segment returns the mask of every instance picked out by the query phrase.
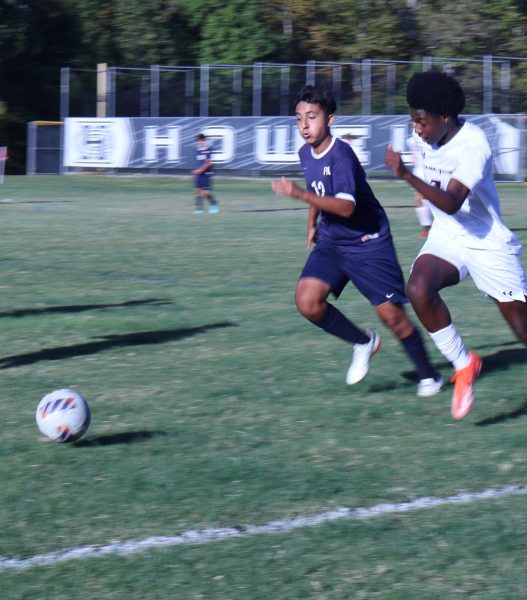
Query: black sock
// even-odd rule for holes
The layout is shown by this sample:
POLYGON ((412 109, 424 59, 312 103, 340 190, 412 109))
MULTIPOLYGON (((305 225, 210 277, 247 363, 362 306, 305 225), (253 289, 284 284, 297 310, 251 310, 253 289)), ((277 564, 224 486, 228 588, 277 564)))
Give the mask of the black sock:
POLYGON ((423 343, 419 330, 415 328, 413 333, 400 341, 405 350, 414 364, 416 368, 419 380, 429 378, 435 378, 439 375, 432 366, 429 361, 428 355, 423 343))
POLYGON ((328 303, 326 312, 322 318, 317 322, 313 323, 328 333, 333 335, 347 342, 352 343, 364 344, 368 342, 370 338, 364 332, 359 329, 350 321, 337 309, 332 305, 328 303))

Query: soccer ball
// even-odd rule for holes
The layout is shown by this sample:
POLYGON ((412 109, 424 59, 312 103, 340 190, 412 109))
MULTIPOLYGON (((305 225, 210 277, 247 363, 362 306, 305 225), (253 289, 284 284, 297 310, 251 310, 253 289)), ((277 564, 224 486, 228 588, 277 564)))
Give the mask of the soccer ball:
POLYGON ((74 390, 65 388, 52 391, 43 397, 39 403, 36 412, 36 422, 42 434, 52 440, 59 442, 69 442, 77 440, 87 431, 90 423, 90 407, 84 398, 74 390))

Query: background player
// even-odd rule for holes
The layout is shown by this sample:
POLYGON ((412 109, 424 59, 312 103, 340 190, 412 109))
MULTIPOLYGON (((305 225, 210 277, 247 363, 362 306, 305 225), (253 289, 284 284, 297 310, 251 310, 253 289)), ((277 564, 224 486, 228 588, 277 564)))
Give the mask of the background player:
POLYGON ((307 191, 286 178, 274 181, 272 185, 276 194, 293 197, 310 205, 307 232, 308 247, 316 241, 298 281, 295 298, 298 310, 307 319, 328 333, 354 345, 353 356, 346 378, 347 384, 355 384, 366 376, 371 356, 378 350, 381 340, 376 333, 359 329, 326 299, 332 292, 337 299, 349 281, 370 301, 382 321, 400 341, 415 365, 419 377, 418 396, 430 396, 440 391, 443 381, 430 364, 420 334, 406 314, 402 303, 407 301, 403 276, 398 263, 386 214, 366 181, 365 173, 350 145, 332 136, 330 129, 336 109, 335 100, 330 93, 323 93, 312 86, 305 86, 296 101, 296 119, 298 130, 306 143, 299 151, 300 160, 303 167, 307 191))
POLYGON ((211 158, 212 150, 208 143, 205 135, 201 133, 197 136, 196 143, 196 159, 197 167, 191 172, 195 176, 195 207, 194 214, 202 214, 205 212, 204 207, 204 199, 207 199, 209 203, 209 213, 218 213, 220 209, 219 205, 212 192, 213 162, 211 158))
POLYGON ((386 152, 386 161, 397 177, 406 181, 429 200, 435 218, 428 237, 414 263, 408 284, 408 294, 417 314, 439 350, 455 367, 452 412, 453 418, 461 418, 468 413, 473 403, 473 383, 481 369, 482 361, 476 353, 467 351, 453 323, 448 309, 439 294, 443 288, 455 285, 470 275, 478 288, 496 302, 503 316, 519 339, 527 344, 527 285, 519 257, 521 247, 516 237, 504 224, 501 217, 499 197, 493 179, 493 161, 490 147, 483 131, 475 125, 458 118, 466 103, 460 84, 452 77, 437 70, 414 74, 407 85, 407 99, 416 133, 426 142, 422 164, 424 181, 406 169, 400 155, 389 146, 386 152))

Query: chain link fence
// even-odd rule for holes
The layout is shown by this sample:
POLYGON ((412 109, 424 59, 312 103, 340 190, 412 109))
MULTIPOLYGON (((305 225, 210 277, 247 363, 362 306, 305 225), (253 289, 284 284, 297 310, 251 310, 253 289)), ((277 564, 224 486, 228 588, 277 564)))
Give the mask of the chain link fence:
POLYGON ((337 101, 340 114, 370 115, 381 114, 404 114, 407 110, 405 95, 406 82, 413 72, 435 68, 449 72, 459 79, 465 91, 467 100, 466 113, 524 113, 527 106, 527 58, 486 56, 481 59, 444 59, 429 57, 414 62, 365 59, 357 62, 337 63, 310 61, 304 64, 256 63, 249 65, 153 66, 145 68, 105 66, 103 71, 63 68, 61 74, 61 120, 69 116, 145 117, 186 116, 284 116, 292 113, 296 93, 307 82, 332 89, 337 101), (105 114, 96 114, 102 105, 105 114), (101 93, 101 75, 104 79, 101 93))

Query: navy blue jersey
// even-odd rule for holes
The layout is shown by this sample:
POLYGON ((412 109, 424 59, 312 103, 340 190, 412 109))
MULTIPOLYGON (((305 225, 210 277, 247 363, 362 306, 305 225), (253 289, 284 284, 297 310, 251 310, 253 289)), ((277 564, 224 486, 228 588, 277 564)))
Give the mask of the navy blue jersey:
MULTIPOLYGON (((211 146, 200 147, 198 145, 196 148, 196 168, 203 166, 207 161, 211 160, 212 150, 211 146)), ((206 175, 213 175, 213 165, 210 165, 203 174, 206 175)))
POLYGON ((367 248, 373 250, 382 246, 387 242, 392 243, 390 228, 386 214, 367 182, 364 170, 350 145, 337 138, 333 138, 329 147, 322 154, 316 155, 309 144, 302 146, 298 152, 303 169, 307 189, 319 196, 330 196, 341 198, 343 202, 355 201, 356 207, 351 217, 345 218, 324 211, 320 212, 317 228, 317 242, 327 241, 338 246, 343 250, 349 252, 363 251, 367 248))

